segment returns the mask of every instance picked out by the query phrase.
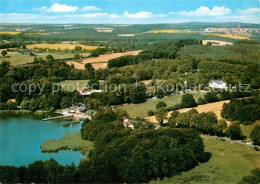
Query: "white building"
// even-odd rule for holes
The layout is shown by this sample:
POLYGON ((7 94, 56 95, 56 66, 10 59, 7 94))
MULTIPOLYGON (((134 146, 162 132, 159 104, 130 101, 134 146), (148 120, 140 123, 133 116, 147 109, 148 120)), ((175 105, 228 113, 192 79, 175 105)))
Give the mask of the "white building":
POLYGON ((224 81, 218 80, 211 80, 209 83, 209 87, 214 88, 223 89, 227 90, 228 89, 227 85, 224 81))
POLYGON ((124 126, 124 127, 128 127, 134 129, 134 125, 127 119, 124 119, 124 124, 123 122, 124 126))

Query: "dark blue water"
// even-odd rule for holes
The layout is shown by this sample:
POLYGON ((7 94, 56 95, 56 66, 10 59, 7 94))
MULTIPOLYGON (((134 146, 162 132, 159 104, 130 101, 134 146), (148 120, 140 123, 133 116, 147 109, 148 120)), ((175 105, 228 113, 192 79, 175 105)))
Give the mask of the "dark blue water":
POLYGON ((79 152, 69 151, 64 150, 57 153, 42 153, 40 147, 41 143, 47 140, 52 139, 57 139, 61 138, 64 133, 71 132, 80 131, 81 123, 66 128, 62 126, 69 121, 41 121, 41 118, 23 117, 16 117, 8 116, 10 117, 0 119, 0 165, 9 165, 18 166, 27 165, 37 160, 45 160, 53 158, 63 165, 74 163, 76 165, 78 165, 80 158, 87 158, 79 152))

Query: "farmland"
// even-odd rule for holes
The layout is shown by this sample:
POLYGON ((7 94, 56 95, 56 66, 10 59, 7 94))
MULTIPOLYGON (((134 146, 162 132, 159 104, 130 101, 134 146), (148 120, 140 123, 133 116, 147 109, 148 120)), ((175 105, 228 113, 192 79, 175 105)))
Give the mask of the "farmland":
POLYGON ((38 44, 33 44, 27 45, 25 46, 29 49, 45 49, 62 50, 73 50, 76 46, 80 46, 83 48, 81 49, 90 50, 94 50, 98 48, 97 46, 90 46, 84 45, 68 44, 50 44, 44 43, 40 43, 38 44))
MULTIPOLYGON (((216 115, 218 120, 223 119, 221 116, 221 113, 222 107, 224 103, 228 103, 230 101, 228 100, 224 100, 226 101, 222 101, 211 103, 209 103, 204 105, 200 105, 196 107, 192 108, 186 108, 178 110, 181 113, 186 112, 192 109, 196 109, 199 113, 206 112, 214 112, 216 115)), ((154 116, 151 116, 147 118, 149 121, 156 123, 157 122, 154 116)), ((169 111, 168 116, 170 116, 171 111, 170 113, 169 111)))
POLYGON ((83 60, 82 63, 86 64, 87 63, 99 63, 106 62, 111 59, 117 58, 122 56, 131 55, 137 55, 140 51, 141 53, 141 50, 138 50, 134 51, 130 51, 119 53, 112 53, 101 55, 97 56, 99 57, 88 58, 83 60))
POLYGON ((219 140, 211 137, 206 136, 202 136, 205 147, 205 151, 211 153, 211 157, 209 161, 205 163, 201 163, 197 166, 191 170, 169 178, 165 178, 160 181, 149 182, 152 183, 212 183, 216 184, 231 183, 236 183, 240 181, 243 177, 249 174, 251 170, 255 168, 260 167, 260 153, 249 147, 242 145, 219 140))
MULTIPOLYGON (((138 104, 128 104, 120 106, 118 106, 115 108, 121 109, 127 111, 127 112, 131 118, 137 118, 135 117, 145 118, 147 115, 147 111, 152 110, 154 111, 156 108, 156 104, 160 101, 162 101, 166 103, 168 107, 171 106, 175 105, 181 102, 181 99, 182 95, 172 95, 172 96, 161 98, 163 99, 157 99, 148 101, 144 103, 138 104)), ((199 98, 199 97, 203 97, 205 95, 202 93, 194 93, 193 95, 195 100, 199 98)))
POLYGON ((220 37, 228 38, 241 40, 245 40, 249 39, 249 36, 251 35, 238 35, 228 34, 214 33, 203 33, 203 35, 208 35, 220 37))
POLYGON ((111 59, 117 58, 122 56, 131 55, 136 55, 142 50, 138 50, 136 51, 130 51, 119 53, 112 53, 100 55, 97 57, 91 57, 86 59, 82 59, 84 60, 80 62, 70 61, 66 62, 70 65, 72 65, 73 64, 76 69, 84 70, 84 65, 87 63, 91 63, 93 68, 96 70, 99 69, 103 69, 107 67, 107 62, 111 59))
POLYGON ((183 30, 177 29, 179 30, 175 29, 163 29, 159 30, 152 30, 144 33, 168 33, 172 34, 179 33, 193 33, 187 30, 183 30))

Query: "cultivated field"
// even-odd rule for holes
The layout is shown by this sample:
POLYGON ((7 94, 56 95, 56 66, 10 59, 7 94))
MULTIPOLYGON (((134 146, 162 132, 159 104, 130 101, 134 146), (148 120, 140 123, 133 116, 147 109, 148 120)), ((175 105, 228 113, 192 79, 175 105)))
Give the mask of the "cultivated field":
POLYGON ((141 50, 137 50, 135 51, 131 51, 119 53, 112 53, 108 54, 100 55, 97 57, 95 57, 84 59, 82 63, 86 64, 87 63, 94 63, 107 62, 108 60, 124 56, 129 55, 138 55, 141 50))
POLYGON ((191 31, 183 30, 169 29, 162 29, 160 30, 153 30, 145 32, 146 33, 174 33, 172 34, 177 33, 193 33, 191 31))
POLYGON ((241 40, 245 39, 249 39, 249 36, 251 35, 245 35, 247 34, 242 35, 238 35, 228 34, 214 33, 203 33, 203 35, 207 35, 216 36, 227 38, 236 39, 243 39, 241 40))
POLYGON ((32 49, 38 49, 36 48, 45 49, 50 49, 59 50, 57 49, 64 50, 72 50, 76 47, 74 46, 81 46, 83 50, 84 49, 89 50, 94 50, 98 48, 97 46, 89 46, 85 45, 71 44, 50 44, 44 43, 40 43, 38 44, 34 44, 26 45, 27 48, 32 49))
POLYGON ((84 58, 82 62, 68 61, 67 64, 71 65, 73 64, 76 69, 84 70, 84 67, 86 63, 91 63, 93 68, 96 70, 99 69, 103 69, 107 67, 107 64, 108 60, 117 58, 122 56, 131 55, 138 55, 138 53, 142 50, 139 50, 135 51, 131 51, 119 53, 115 53, 100 55, 97 57, 93 57, 85 59, 84 58))
MULTIPOLYGON (((4 61, 7 61, 11 63, 11 65, 16 65, 30 63, 34 61, 34 57, 36 56, 30 56, 29 53, 25 53, 23 54, 16 52, 8 52, 7 56, 11 56, 10 57, 0 58, 0 63, 4 61)), ((46 52, 42 53, 35 53, 37 58, 42 57, 44 60, 47 55, 51 55, 55 58, 53 59, 62 59, 73 58, 74 54, 74 53, 55 52, 54 52, 46 52)), ((79 53, 85 57, 89 56, 89 53, 79 53)), ((0 51, 1 53, 1 49, 0 51)))
POLYGON ((175 176, 158 181, 150 182, 151 183, 175 183, 184 184, 193 183, 204 184, 208 183, 215 184, 232 183, 237 183, 245 176, 249 174, 251 170, 260 167, 260 153, 251 148, 250 147, 234 143, 232 143, 206 136, 202 136, 205 147, 205 151, 211 153, 212 155, 209 161, 205 163, 201 163, 193 169, 175 176))
MULTIPOLYGON (((182 95, 172 95, 172 96, 161 98, 163 99, 157 99, 148 101, 144 103, 138 104, 130 104, 119 106, 116 107, 116 108, 124 110, 126 110, 130 117, 133 118, 139 117, 141 118, 145 118, 147 115, 147 111, 152 110, 156 110, 156 104, 160 101, 162 101, 166 103, 168 108, 169 107, 175 105, 181 102, 181 99, 182 95)), ((192 93, 195 100, 196 100, 200 97, 204 97, 204 93, 199 93, 195 92, 197 93, 192 93)))
MULTIPOLYGON (((68 61, 67 64, 72 65, 74 65, 75 69, 84 70, 85 68, 84 69, 84 64, 74 61, 68 61)), ((91 63, 92 67, 96 70, 101 69, 103 69, 107 67, 107 62, 103 63, 91 63)))
MULTIPOLYGON (((221 116, 221 113, 222 107, 224 103, 228 103, 230 101, 228 100, 224 100, 226 101, 222 101, 211 103, 209 103, 204 105, 200 105, 196 107, 192 108, 186 108, 178 110, 181 113, 186 112, 192 109, 196 109, 199 113, 206 112, 214 112, 216 115, 218 120, 223 119, 221 116)), ((148 120, 152 122, 157 123, 156 118, 155 120, 155 116, 154 116, 147 117, 148 120)), ((169 111, 168 116, 170 116, 171 112, 170 113, 169 111)), ((231 123, 227 121, 228 124, 231 123)))
POLYGON ((20 32, 0 32, 0 35, 11 34, 12 35, 16 35, 22 33, 20 32))

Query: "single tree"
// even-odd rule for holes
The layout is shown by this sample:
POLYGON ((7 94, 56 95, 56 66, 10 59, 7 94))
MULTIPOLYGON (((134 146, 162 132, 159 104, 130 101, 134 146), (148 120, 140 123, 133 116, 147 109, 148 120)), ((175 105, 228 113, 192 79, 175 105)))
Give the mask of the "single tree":
POLYGON ((1 53, 4 58, 7 54, 8 54, 6 50, 3 50, 1 53))
POLYGON ((161 109, 157 109, 155 113, 155 117, 158 122, 161 126, 163 125, 163 121, 167 118, 167 112, 166 108, 159 108, 161 109))

